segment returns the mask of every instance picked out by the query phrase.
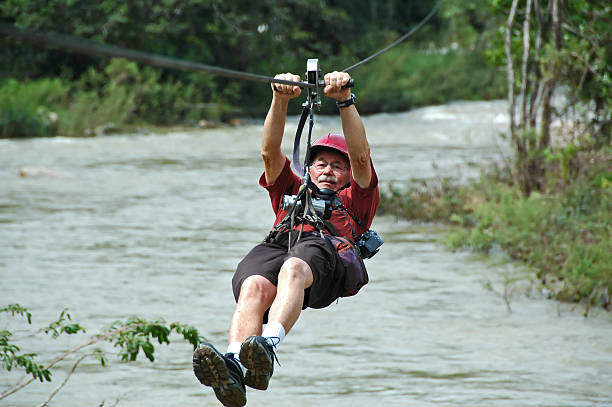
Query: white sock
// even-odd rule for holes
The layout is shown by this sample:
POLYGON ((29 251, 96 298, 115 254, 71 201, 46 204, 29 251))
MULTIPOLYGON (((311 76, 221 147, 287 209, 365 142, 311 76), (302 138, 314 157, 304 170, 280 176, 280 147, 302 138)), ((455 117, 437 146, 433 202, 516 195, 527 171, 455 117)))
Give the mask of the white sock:
POLYGON ((276 350, 280 344, 285 337, 286 333, 284 328, 282 324, 278 322, 269 322, 265 327, 263 331, 262 336, 270 340, 270 341, 276 350))
POLYGON ((244 374, 245 368, 240 360, 239 356, 242 343, 240 342, 231 342, 228 347, 226 353, 234 354, 233 355, 234 359, 238 362, 244 374))
MULTIPOLYGON (((236 342, 231 342, 228 347, 226 353, 231 353, 237 355, 239 355, 242 343, 240 342, 234 341, 236 342)), ((235 358, 238 359, 238 357, 235 358)))

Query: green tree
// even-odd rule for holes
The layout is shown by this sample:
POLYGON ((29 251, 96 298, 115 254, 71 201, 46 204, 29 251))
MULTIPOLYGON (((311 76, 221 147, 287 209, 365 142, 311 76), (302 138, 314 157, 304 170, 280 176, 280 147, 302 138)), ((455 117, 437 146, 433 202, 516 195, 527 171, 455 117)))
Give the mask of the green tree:
POLYGON ((533 191, 544 191, 547 186, 545 181, 547 152, 551 147, 552 124, 554 119, 560 119, 564 126, 557 134, 570 133, 569 143, 580 148, 597 148, 610 143, 612 107, 612 35, 609 27, 612 26, 612 7, 605 1, 563 0, 489 0, 496 12, 508 12, 503 32, 503 49, 499 40, 498 47, 490 52, 490 56, 499 63, 505 62, 509 86, 508 92, 510 123, 510 134, 516 153, 516 177, 524 195, 528 196, 533 191), (564 105, 555 104, 555 98, 560 96, 568 96, 564 105))

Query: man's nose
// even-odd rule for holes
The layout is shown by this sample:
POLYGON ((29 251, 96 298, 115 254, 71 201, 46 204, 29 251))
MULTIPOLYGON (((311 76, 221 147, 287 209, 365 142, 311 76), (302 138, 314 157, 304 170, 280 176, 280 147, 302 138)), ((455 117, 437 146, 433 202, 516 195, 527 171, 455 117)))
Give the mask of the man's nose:
POLYGON ((332 166, 331 164, 327 164, 326 167, 325 167, 323 172, 326 174, 332 173, 333 175, 333 171, 332 166))

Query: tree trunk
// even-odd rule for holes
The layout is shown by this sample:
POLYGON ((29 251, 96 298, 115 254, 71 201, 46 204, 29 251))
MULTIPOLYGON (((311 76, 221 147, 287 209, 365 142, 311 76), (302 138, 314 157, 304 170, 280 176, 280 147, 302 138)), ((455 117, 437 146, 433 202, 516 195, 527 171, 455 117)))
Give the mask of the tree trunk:
MULTIPOLYGON (((505 38, 505 50, 507 61, 508 91, 509 111, 511 140, 515 147, 515 156, 517 182, 524 196, 528 196, 531 191, 531 184, 529 174, 529 166, 528 157, 523 138, 525 128, 523 119, 519 122, 518 127, 516 121, 516 109, 515 84, 515 75, 512 51, 512 45, 511 41, 513 24, 518 6, 518 0, 513 0, 510 12, 506 23, 505 38)), ((524 77, 522 83, 525 82, 524 77)))
POLYGON ((510 131, 512 140, 516 141, 517 137, 515 115, 516 105, 514 91, 515 82, 514 75, 513 59, 511 42, 512 28, 518 4, 518 0, 513 0, 510 12, 506 23, 505 36, 505 52, 507 60, 508 97, 509 107, 510 131))
POLYGON ((544 149, 550 145, 550 130, 552 115, 552 98, 557 85, 559 70, 557 59, 561 46, 561 34, 560 11, 561 7, 560 2, 563 0, 552 0, 551 5, 551 29, 553 37, 553 43, 555 54, 553 57, 551 65, 551 77, 548 82, 546 91, 544 96, 541 129, 541 136, 539 145, 540 149, 544 149))
POLYGON ((523 52, 522 56, 521 79, 520 97, 521 105, 521 113, 519 125, 519 128, 524 129, 529 128, 529 122, 527 114, 527 109, 528 101, 527 92, 530 87, 529 62, 531 50, 530 37, 530 24, 532 4, 532 0, 527 0, 525 16, 523 23, 523 52))
POLYGON ((540 0, 534 0, 534 8, 537 24, 537 29, 534 47, 533 68, 534 77, 533 80, 533 84, 530 95, 529 108, 529 127, 536 129, 537 115, 542 94, 542 77, 540 65, 540 53, 543 40, 542 38, 543 34, 543 27, 545 23, 543 18, 540 4, 540 0))

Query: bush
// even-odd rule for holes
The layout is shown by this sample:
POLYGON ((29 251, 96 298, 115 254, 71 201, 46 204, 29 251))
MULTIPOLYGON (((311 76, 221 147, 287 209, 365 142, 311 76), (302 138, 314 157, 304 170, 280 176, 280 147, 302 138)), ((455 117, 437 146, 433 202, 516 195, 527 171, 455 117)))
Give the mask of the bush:
POLYGON ((113 58, 102 73, 92 68, 84 74, 78 82, 74 84, 69 101, 63 109, 60 133, 67 136, 88 136, 95 135, 98 129, 104 126, 124 124, 130 117, 135 108, 135 97, 141 76, 135 63, 113 58))
POLYGON ((159 125, 194 124, 203 119, 218 121, 226 119, 230 114, 240 110, 232 107, 231 103, 239 95, 237 82, 231 82, 226 86, 219 86, 211 75, 200 73, 188 73, 183 81, 163 78, 163 71, 149 67, 140 68, 136 63, 121 59, 112 59, 102 71, 91 68, 77 81, 69 85, 59 79, 41 79, 25 83, 9 80, 0 86, 0 137, 7 137, 89 136, 99 134, 105 129, 143 123, 159 125), (206 103, 215 99, 217 103, 206 103))
POLYGON ((443 103, 456 100, 487 100, 505 97, 505 76, 490 66, 478 52, 463 50, 439 50, 431 51, 415 50, 404 45, 393 49, 351 73, 358 78, 357 82, 360 112, 365 113, 400 111, 408 110, 414 107, 443 103))
POLYGON ((56 112, 56 107, 65 100, 68 88, 60 79, 42 79, 25 83, 9 80, 0 85, 0 137, 7 138, 38 137, 47 137, 56 135, 58 131, 58 116, 56 112))

